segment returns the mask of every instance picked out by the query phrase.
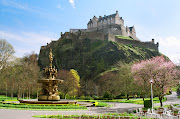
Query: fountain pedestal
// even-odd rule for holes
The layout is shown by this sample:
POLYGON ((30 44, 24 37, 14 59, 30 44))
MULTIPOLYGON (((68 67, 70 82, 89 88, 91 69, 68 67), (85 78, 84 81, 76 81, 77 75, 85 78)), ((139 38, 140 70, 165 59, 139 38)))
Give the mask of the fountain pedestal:
POLYGON ((58 82, 59 83, 63 81, 59 79, 52 80, 48 79, 42 79, 37 81, 39 82, 37 83, 42 83, 42 90, 40 96, 38 98, 39 101, 48 101, 46 100, 51 101, 58 101, 60 100, 60 96, 58 94, 58 88, 57 90, 58 86, 58 82))
POLYGON ((45 69, 45 79, 42 79, 38 80, 38 83, 42 83, 42 88, 39 98, 38 96, 38 101, 60 101, 60 96, 58 94, 58 83, 64 82, 62 81, 64 80, 56 79, 57 71, 58 70, 54 68, 56 67, 52 68, 52 64, 53 58, 52 49, 50 49, 49 57, 50 63, 49 68, 45 68, 44 71, 45 69))
POLYGON ((49 67, 44 69, 45 71, 44 70, 45 76, 45 78, 38 80, 38 83, 42 83, 42 89, 40 93, 40 97, 39 95, 38 100, 36 99, 32 99, 18 100, 21 102, 19 103, 35 104, 56 104, 54 105, 59 104, 75 104, 78 102, 71 100, 61 100, 60 102, 60 96, 58 94, 58 83, 64 82, 62 81, 64 80, 56 79, 57 72, 57 68, 56 70, 54 66, 52 69, 52 64, 53 58, 52 49, 50 49, 49 57, 50 63, 49 67))

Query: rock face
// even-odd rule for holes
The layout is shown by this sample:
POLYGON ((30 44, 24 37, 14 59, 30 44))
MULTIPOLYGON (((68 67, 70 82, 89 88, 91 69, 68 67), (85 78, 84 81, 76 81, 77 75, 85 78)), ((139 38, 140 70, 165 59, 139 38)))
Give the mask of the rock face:
POLYGON ((47 66, 49 63, 48 54, 49 56, 49 49, 51 48, 53 49, 54 59, 53 65, 57 67, 58 70, 63 69, 73 69, 77 70, 82 80, 85 79, 94 79, 101 73, 112 68, 117 62, 121 61, 127 63, 144 59, 153 58, 151 57, 162 55, 158 52, 159 51, 152 48, 152 49, 146 47, 135 45, 137 46, 134 46, 130 44, 124 44, 106 40, 95 40, 95 37, 93 40, 85 38, 76 38, 76 36, 69 38, 65 38, 61 37, 58 41, 53 41, 49 44, 46 46, 42 46, 40 51, 39 58, 39 65, 41 69, 47 66))

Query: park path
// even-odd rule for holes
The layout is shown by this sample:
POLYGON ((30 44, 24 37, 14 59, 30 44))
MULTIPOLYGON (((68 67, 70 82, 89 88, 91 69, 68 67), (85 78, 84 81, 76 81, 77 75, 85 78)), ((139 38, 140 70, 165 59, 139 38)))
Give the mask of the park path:
MULTIPOLYGON (((63 115, 61 114, 65 115, 80 114, 78 115, 85 114, 91 115, 96 114, 111 113, 115 112, 119 113, 127 111, 125 112, 131 112, 135 109, 138 108, 142 108, 143 106, 143 105, 127 103, 118 103, 112 102, 108 104, 110 104, 114 106, 112 107, 88 107, 88 110, 84 110, 66 111, 40 111, 26 110, 22 110, 4 109, 0 109, 0 119, 38 119, 40 118, 35 118, 31 116, 34 115, 58 115, 56 114, 63 115)), ((163 102, 163 105, 176 104, 180 104, 180 100, 177 96, 176 92, 172 92, 172 94, 171 95, 167 95, 167 101, 163 102)), ((157 103, 153 105, 155 106, 159 106, 161 104, 157 103)))
POLYGON ((74 115, 78 114, 80 115, 84 114, 89 115, 97 114, 110 113, 119 113, 127 111, 132 111, 132 109, 140 107, 143 107, 143 105, 132 104, 128 103, 109 103, 111 104, 115 107, 88 107, 88 110, 83 110, 67 111, 39 111, 35 110, 37 111, 29 110, 21 110, 5 109, 0 109, 0 119, 40 119, 38 118, 31 117, 34 115, 59 115, 57 114, 61 115, 63 114, 64 115, 74 115))
MULTIPOLYGON (((180 98, 178 98, 178 96, 176 92, 172 92, 172 94, 170 95, 166 95, 167 99, 164 103, 163 101, 163 105, 177 104, 180 104, 180 98)), ((156 103, 156 104, 153 105, 155 106, 160 106, 160 103, 156 103)))

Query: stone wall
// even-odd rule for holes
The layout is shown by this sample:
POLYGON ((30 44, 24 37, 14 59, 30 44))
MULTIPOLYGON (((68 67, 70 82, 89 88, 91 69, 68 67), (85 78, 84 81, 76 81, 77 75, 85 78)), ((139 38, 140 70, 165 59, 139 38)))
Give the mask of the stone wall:
POLYGON ((87 28, 86 32, 98 32, 106 34, 110 33, 111 34, 118 35, 122 35, 122 27, 124 26, 120 25, 114 24, 108 24, 110 25, 105 25, 100 27, 88 29, 87 28))
POLYGON ((110 41, 116 42, 115 41, 115 36, 113 34, 109 34, 104 38, 106 39, 110 41))
POLYGON ((101 33, 97 32, 99 33, 95 32, 82 32, 79 37, 79 39, 85 39, 98 40, 104 40, 105 38, 105 34, 101 33))
POLYGON ((137 40, 133 40, 123 39, 115 37, 115 42, 116 42, 128 45, 131 44, 131 45, 141 47, 153 49, 158 51, 158 48, 159 44, 157 41, 157 44, 154 44, 152 41, 148 42, 142 42, 137 40))
POLYGON ((60 36, 62 37, 60 38, 71 39, 78 39, 80 34, 80 32, 73 33, 67 32, 66 32, 60 36))
POLYGON ((123 39, 119 38, 114 35, 109 33, 110 34, 105 34, 101 32, 75 32, 77 33, 64 32, 66 33, 62 35, 61 38, 72 39, 74 40, 79 39, 83 39, 98 40, 106 40, 120 43, 128 45, 130 44, 134 46, 143 47, 153 49, 158 51, 158 49, 159 43, 155 44, 154 42, 154 38, 152 41, 148 42, 142 42, 138 40, 133 40, 123 39))

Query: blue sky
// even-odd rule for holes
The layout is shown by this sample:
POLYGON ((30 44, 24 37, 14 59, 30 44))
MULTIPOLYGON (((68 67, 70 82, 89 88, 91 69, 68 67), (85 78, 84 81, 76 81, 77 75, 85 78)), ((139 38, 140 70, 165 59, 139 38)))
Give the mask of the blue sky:
POLYGON ((120 16, 125 20, 125 25, 130 26, 134 25, 136 30, 137 37, 142 41, 149 41, 153 38, 160 44, 159 49, 160 52, 166 55, 175 63, 179 63, 180 57, 180 6, 180 0, 148 0, 150 1, 142 0, 0 0, 0 38, 5 39, 13 45, 16 51, 15 56, 20 57, 27 53, 31 53, 33 51, 39 53, 41 46, 46 44, 52 40, 57 40, 60 36, 60 32, 64 32, 69 31, 70 28, 86 28, 87 23, 94 15, 98 17, 101 16, 113 14, 118 10, 120 16))

